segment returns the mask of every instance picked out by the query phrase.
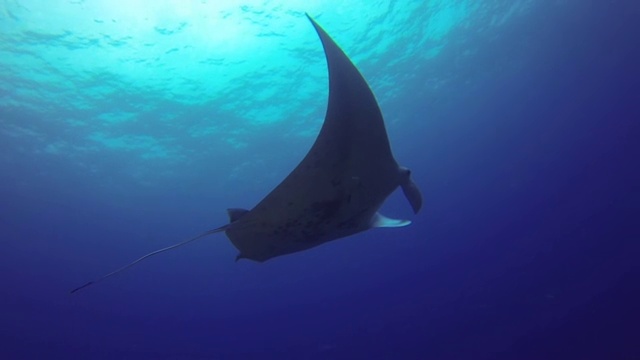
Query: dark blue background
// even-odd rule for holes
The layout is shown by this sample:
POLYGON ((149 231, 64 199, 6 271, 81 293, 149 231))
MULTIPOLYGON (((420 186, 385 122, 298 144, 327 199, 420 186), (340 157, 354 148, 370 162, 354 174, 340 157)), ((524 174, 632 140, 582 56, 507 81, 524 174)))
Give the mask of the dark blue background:
MULTIPOLYGON (((460 72, 474 66, 487 67, 468 87, 444 88, 441 102, 409 97, 390 107, 407 107, 404 115, 415 123, 393 147, 399 160, 412 168, 425 197, 424 211, 409 228, 375 230, 313 250, 261 264, 233 261, 236 252, 222 235, 152 260, 129 272, 71 296, 70 289, 149 250, 150 240, 182 239, 223 222, 223 207, 250 206, 255 194, 241 194, 236 203, 170 190, 127 193, 128 201, 112 207, 97 206, 101 197, 72 173, 57 184, 41 180, 37 189, 0 187, 1 290, 0 303, 0 357, 7 359, 47 358, 136 359, 636 359, 640 357, 640 265, 640 167, 638 145, 640 110, 640 76, 639 5, 632 1, 584 1, 583 6, 561 7, 557 13, 535 11, 494 38, 478 37, 476 63, 460 63, 460 72)), ((65 173, 65 164, 20 164, 4 171, 5 180, 44 166, 65 173)), ((385 213, 410 214, 404 200, 396 193, 385 207, 385 213)), ((433 67, 404 86, 409 93, 422 87, 433 67)), ((461 50, 452 45, 444 50, 454 54, 461 50)), ((3 116, 27 116, 3 111, 3 116)))

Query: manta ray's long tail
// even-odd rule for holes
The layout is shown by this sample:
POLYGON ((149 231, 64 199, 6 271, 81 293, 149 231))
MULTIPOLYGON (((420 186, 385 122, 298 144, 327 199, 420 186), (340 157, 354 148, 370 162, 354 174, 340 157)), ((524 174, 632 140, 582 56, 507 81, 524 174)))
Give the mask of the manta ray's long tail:
POLYGON ((209 235, 220 232, 225 231, 228 225, 226 225, 221 227, 205 232, 195 237, 191 238, 170 246, 157 250, 145 255, 130 263, 121 267, 120 268, 109 273, 72 290, 71 293, 74 293, 93 284, 97 283, 111 276, 121 272, 125 270, 147 258, 160 253, 171 250, 189 243, 209 235))

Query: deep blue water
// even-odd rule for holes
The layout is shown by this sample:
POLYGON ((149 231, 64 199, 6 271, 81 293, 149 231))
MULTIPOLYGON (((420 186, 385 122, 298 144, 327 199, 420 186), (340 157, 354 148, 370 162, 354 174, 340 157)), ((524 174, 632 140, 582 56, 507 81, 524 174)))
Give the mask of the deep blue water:
POLYGON ((242 6, 220 2, 15 1, 0 4, 0 323, 0 359, 640 359, 640 167, 638 145, 640 110, 640 5, 633 1, 548 0, 532 1, 354 1, 349 3, 296 1, 248 1, 242 6), (253 207, 301 160, 316 136, 326 108, 327 72, 319 41, 303 12, 315 17, 352 58, 372 86, 382 108, 394 154, 401 164, 411 167, 425 198, 424 210, 415 217, 401 194, 393 194, 382 209, 386 215, 412 219, 413 225, 398 229, 376 229, 302 252, 260 263, 234 260, 237 250, 220 234, 151 259, 124 273, 72 295, 68 291, 144 254, 226 223, 226 207, 253 207))

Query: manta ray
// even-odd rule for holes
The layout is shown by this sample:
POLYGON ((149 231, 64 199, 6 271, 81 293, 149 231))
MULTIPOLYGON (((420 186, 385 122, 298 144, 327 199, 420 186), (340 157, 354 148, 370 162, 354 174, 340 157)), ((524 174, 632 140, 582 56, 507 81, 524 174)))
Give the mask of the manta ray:
POLYGON ((150 253, 114 271, 74 289, 72 293, 122 271, 151 256, 173 249, 214 233, 224 232, 239 252, 236 258, 263 262, 272 258, 305 250, 376 227, 399 227, 410 225, 411 221, 391 219, 378 212, 385 199, 400 186, 414 213, 418 213, 422 205, 422 194, 412 179, 410 170, 399 165, 392 154, 382 115, 374 95, 364 78, 348 57, 328 34, 314 19, 307 15, 321 40, 328 65, 329 81, 328 107, 322 127, 313 145, 304 158, 291 173, 251 210, 234 208, 228 209, 229 223, 179 243, 150 253))

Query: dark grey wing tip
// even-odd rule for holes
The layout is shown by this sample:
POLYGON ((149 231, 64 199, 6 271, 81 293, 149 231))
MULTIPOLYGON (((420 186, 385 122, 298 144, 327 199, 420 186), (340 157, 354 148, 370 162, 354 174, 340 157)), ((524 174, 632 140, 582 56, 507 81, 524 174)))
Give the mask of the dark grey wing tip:
POLYGON ((330 38, 329 36, 319 24, 307 13, 305 13, 305 14, 314 27, 316 31, 321 38, 327 37, 330 38))
POLYGON ((314 24, 316 24, 315 20, 313 19, 309 13, 305 12, 305 16, 314 24))

